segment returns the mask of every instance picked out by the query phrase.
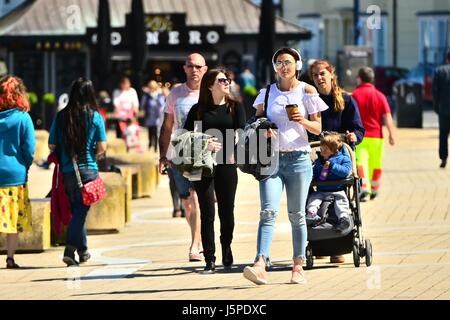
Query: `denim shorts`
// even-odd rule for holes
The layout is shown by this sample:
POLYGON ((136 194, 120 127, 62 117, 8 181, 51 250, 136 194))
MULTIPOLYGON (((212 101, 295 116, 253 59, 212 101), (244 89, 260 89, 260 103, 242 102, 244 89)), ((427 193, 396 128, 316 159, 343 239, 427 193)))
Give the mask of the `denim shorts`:
POLYGON ((185 199, 189 197, 190 195, 190 190, 193 189, 193 185, 191 181, 190 181, 186 178, 175 168, 169 168, 168 170, 174 181, 175 185, 175 186, 180 197, 180 198, 185 199))

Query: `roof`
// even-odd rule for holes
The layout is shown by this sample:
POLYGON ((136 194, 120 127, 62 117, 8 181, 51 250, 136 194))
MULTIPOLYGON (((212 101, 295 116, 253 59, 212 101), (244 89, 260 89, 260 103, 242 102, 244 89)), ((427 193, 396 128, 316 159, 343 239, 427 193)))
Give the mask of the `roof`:
MULTIPOLYGON (((98 0, 30 0, 28 4, 12 14, 0 20, 0 35, 9 36, 37 36, 68 35, 78 36, 86 34, 86 28, 96 28, 97 22, 98 0)), ((259 25, 260 7, 247 0, 143 0, 145 12, 154 14, 163 13, 186 13, 187 27, 206 26, 225 26, 225 35, 253 35, 259 33, 259 25)), ((110 4, 111 24, 112 28, 120 28, 125 26, 125 15, 131 11, 131 0, 109 0, 110 4)), ((277 16, 276 21, 276 31, 278 35, 296 38, 309 38, 310 33, 307 29, 300 27, 277 16)))

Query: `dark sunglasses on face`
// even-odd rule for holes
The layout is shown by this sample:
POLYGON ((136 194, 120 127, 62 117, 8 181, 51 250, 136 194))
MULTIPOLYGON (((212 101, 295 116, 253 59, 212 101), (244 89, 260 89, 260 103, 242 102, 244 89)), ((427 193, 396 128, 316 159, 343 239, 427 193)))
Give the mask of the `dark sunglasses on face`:
POLYGON ((185 66, 190 69, 194 69, 194 68, 198 70, 199 70, 204 67, 199 65, 198 65, 189 64, 185 66))
POLYGON ((228 84, 228 85, 231 84, 231 79, 225 78, 220 78, 216 80, 218 81, 218 83, 223 85, 228 84))

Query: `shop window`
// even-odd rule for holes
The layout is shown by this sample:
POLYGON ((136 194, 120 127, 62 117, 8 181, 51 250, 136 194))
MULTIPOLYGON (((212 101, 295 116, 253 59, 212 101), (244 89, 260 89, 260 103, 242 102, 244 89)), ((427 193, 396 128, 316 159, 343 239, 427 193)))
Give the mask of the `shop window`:
POLYGON ((367 22, 368 16, 365 15, 360 17, 360 44, 373 48, 373 62, 375 66, 384 66, 388 65, 388 50, 387 19, 387 15, 382 15, 380 21, 380 25, 368 27, 367 22))
POLYGON ((56 97, 59 97, 61 94, 69 92, 71 83, 79 77, 87 77, 86 72, 86 64, 88 63, 86 59, 86 54, 83 52, 57 52, 56 55, 55 77, 55 81, 54 88, 56 97))
POLYGON ((44 64, 43 53, 39 52, 18 51, 12 53, 14 58, 14 65, 13 69, 15 74, 23 80, 29 92, 34 92, 39 96, 44 93, 44 64))
POLYGON ((419 62, 424 63, 441 64, 444 60, 445 54, 448 49, 448 34, 449 15, 424 15, 419 17, 419 62))
POLYGON ((311 31, 312 35, 311 39, 306 41, 300 41, 299 45, 302 55, 304 59, 315 59, 319 58, 323 56, 322 46, 321 44, 322 42, 324 25, 320 17, 306 17, 304 18, 300 18, 299 25, 305 28, 310 31, 311 31))

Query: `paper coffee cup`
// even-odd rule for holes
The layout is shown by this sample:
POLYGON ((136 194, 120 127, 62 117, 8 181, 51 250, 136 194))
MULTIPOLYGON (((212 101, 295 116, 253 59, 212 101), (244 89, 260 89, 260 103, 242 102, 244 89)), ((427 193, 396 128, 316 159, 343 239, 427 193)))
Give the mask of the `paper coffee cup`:
POLYGON ((298 111, 298 105, 296 104, 288 104, 290 105, 286 105, 285 107, 289 120, 292 121, 292 115, 298 111))

